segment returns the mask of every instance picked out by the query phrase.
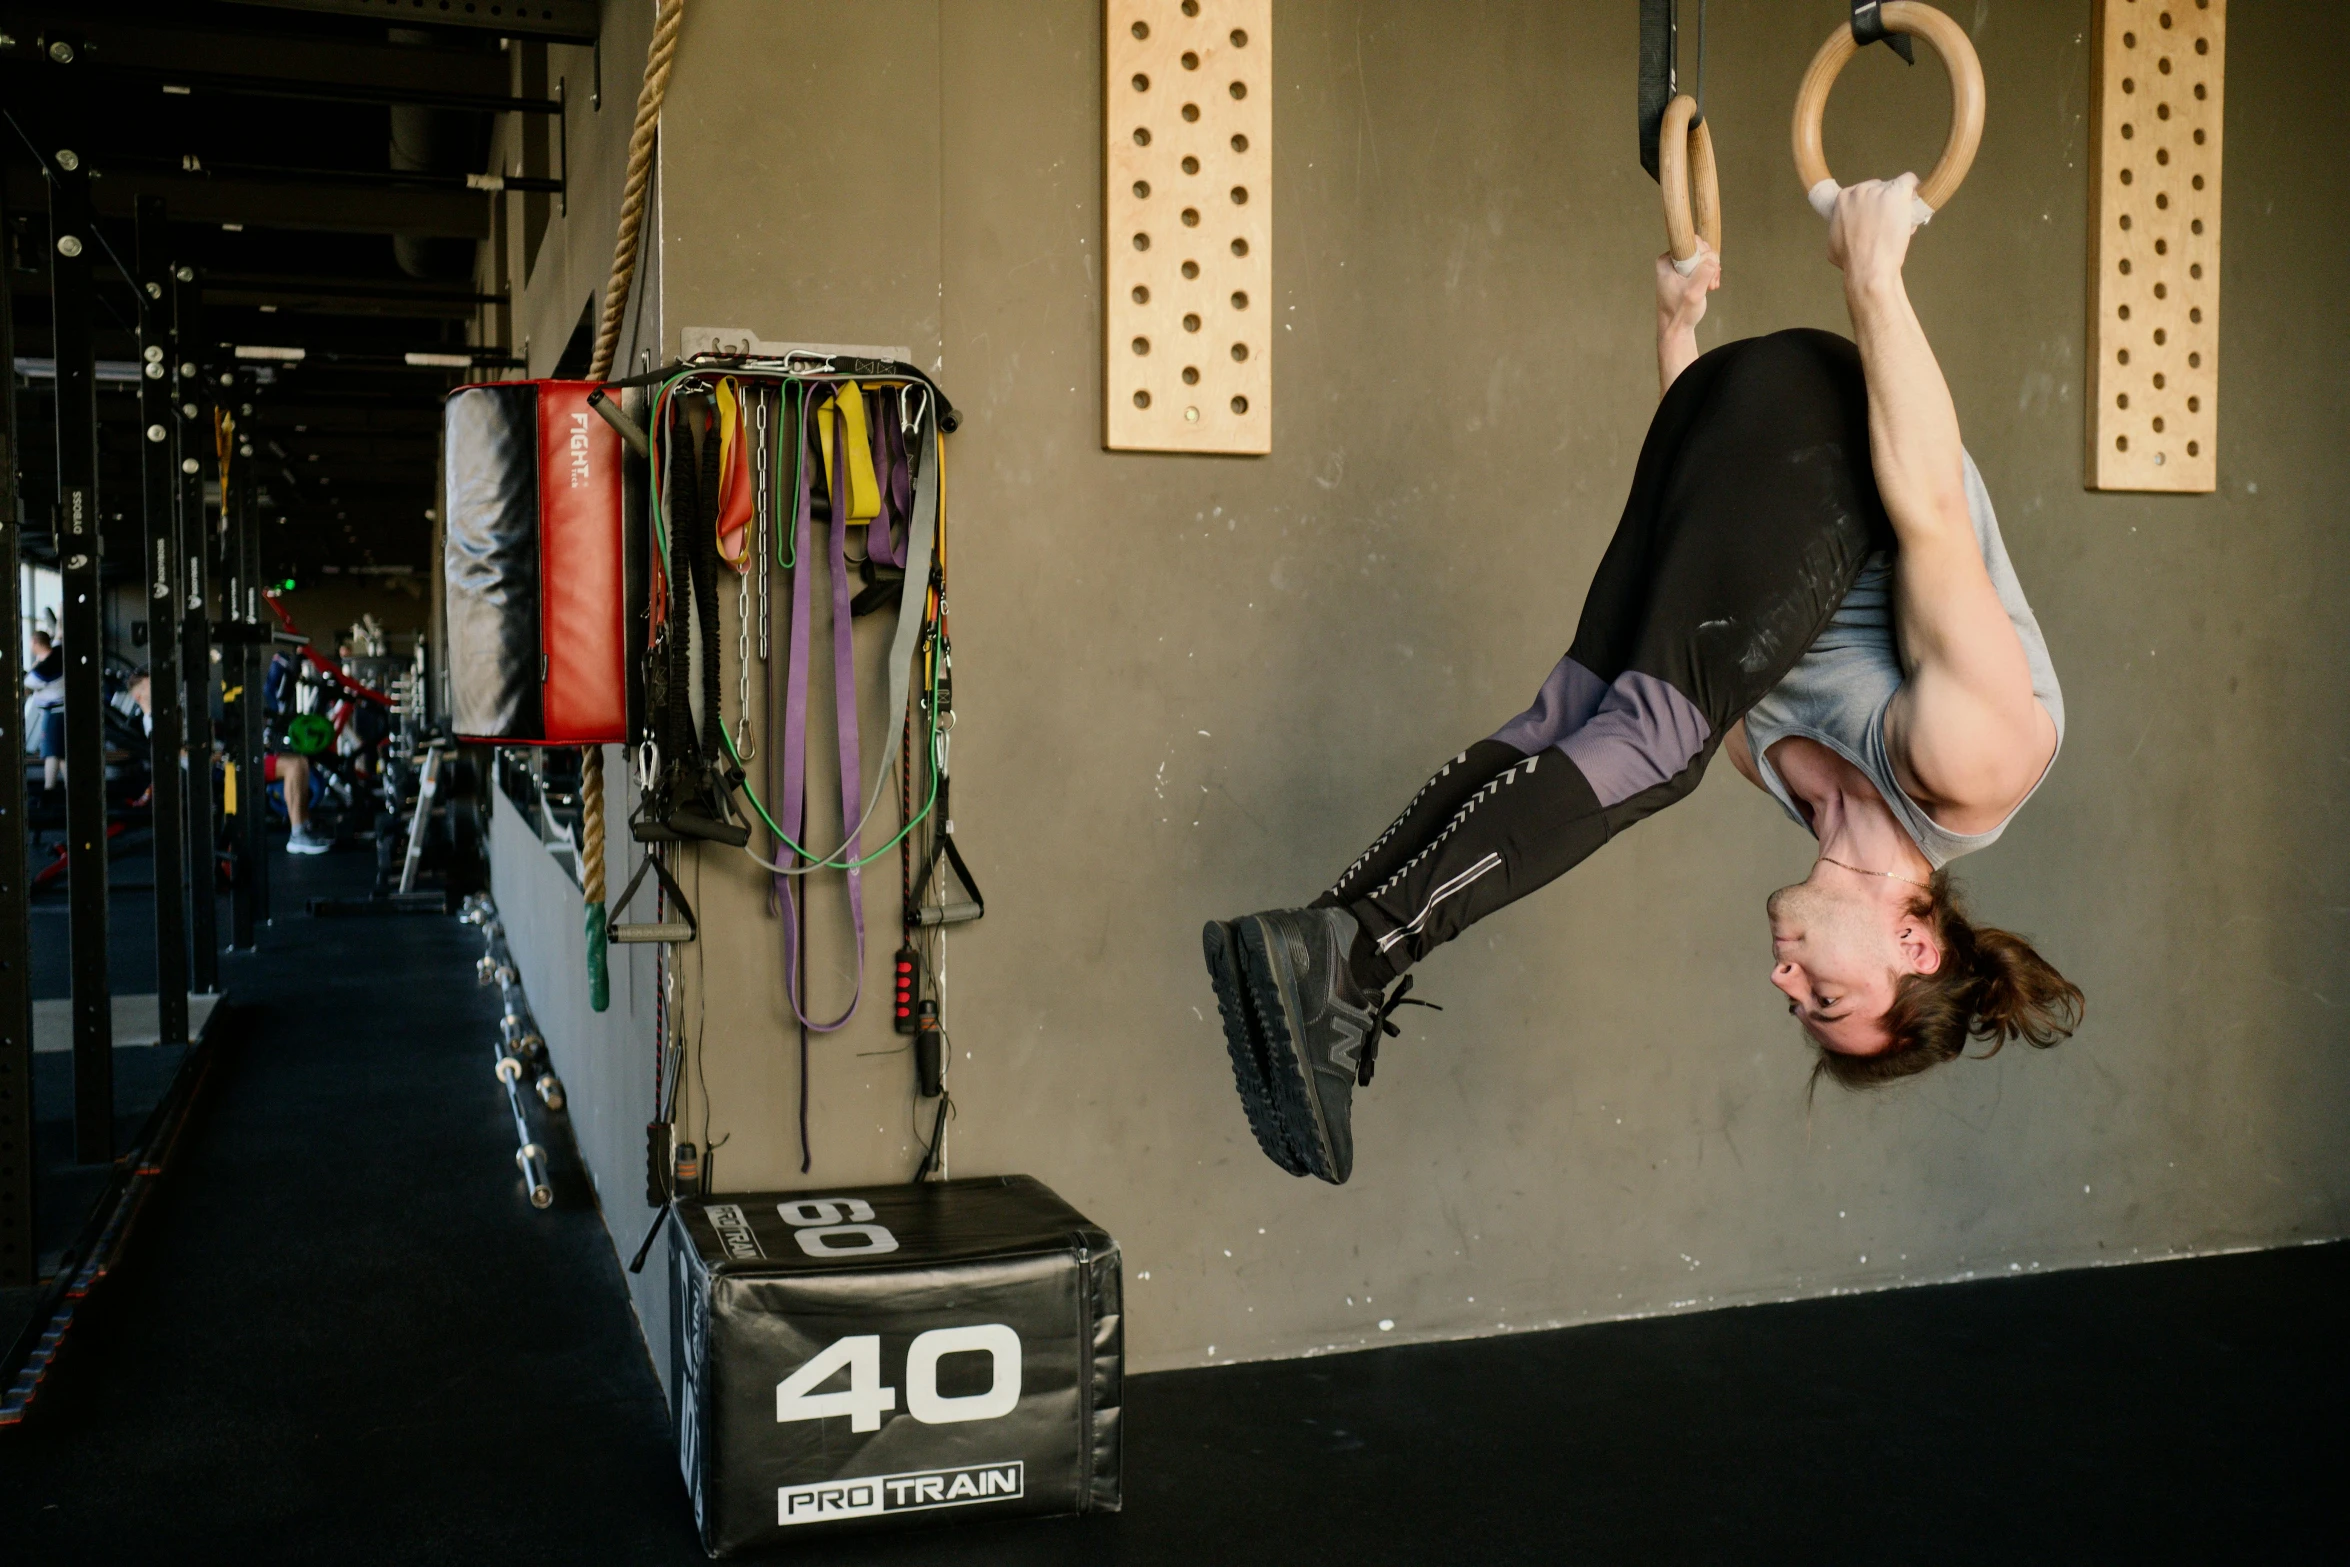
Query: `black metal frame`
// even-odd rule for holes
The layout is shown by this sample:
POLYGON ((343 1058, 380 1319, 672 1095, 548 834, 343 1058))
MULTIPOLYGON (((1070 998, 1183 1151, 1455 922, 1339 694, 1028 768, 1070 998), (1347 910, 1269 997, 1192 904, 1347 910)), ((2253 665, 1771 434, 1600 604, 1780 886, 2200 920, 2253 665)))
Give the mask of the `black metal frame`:
POLYGON ((245 694, 240 765, 251 786, 250 811, 242 791, 239 796, 243 849, 241 864, 247 867, 255 921, 265 926, 271 919, 264 733, 266 725, 264 686, 273 650, 266 623, 272 619, 260 601, 262 580, 259 506, 248 438, 240 435, 233 519, 235 556, 242 582, 241 603, 244 633, 245 694))
POLYGON ((219 541, 224 588, 219 633, 223 648, 224 712, 235 770, 231 950, 246 953, 256 948, 263 896, 261 851, 267 840, 258 828, 266 813, 259 759, 262 705, 255 643, 248 605, 256 592, 247 549, 249 466, 232 447, 222 488, 219 541))
POLYGON ((58 501, 55 525, 63 588, 61 622, 64 662, 70 954, 75 1095, 74 1144, 77 1162, 98 1163, 113 1159, 112 1023, 108 965, 108 855, 104 734, 102 544, 98 489, 92 270, 98 247, 89 200, 88 168, 77 151, 85 103, 77 81, 52 83, 50 128, 60 143, 50 154, 51 284, 54 335, 58 501))
POLYGON ((508 4, 501 16, 488 7, 466 10, 431 10, 413 17, 378 0, 229 0, 236 4, 352 16, 372 21, 394 20, 406 26, 412 22, 578 44, 596 43, 599 34, 600 8, 596 0, 534 0, 530 7, 508 4), (533 8, 543 15, 531 16, 533 8))
MULTIPOLYGON (((24 808, 24 739, 20 705, 0 707, 0 1288, 26 1288, 38 1283, 32 1085, 33 1045, 30 987, 29 890, 24 808)), ((16 482, 18 448, 13 374, 0 377, 0 622, 0 688, 12 693, 23 691, 19 541, 21 517, 16 482)), ((13 309, 6 265, 0 265, 0 365, 14 364, 13 309)), ((0 234, 6 231, 6 198, 0 193, 0 234)))
POLYGON ((188 739, 186 818, 190 897, 191 985, 198 993, 215 994, 220 990, 217 891, 218 822, 213 771, 215 739, 211 703, 216 679, 211 656, 210 532, 204 499, 204 468, 214 446, 202 424, 206 397, 201 367, 194 358, 202 338, 202 289, 192 267, 173 268, 172 288, 175 329, 168 380, 174 389, 173 450, 178 470, 177 557, 183 568, 181 610, 181 672, 188 739))
POLYGON ((159 1037, 165 1045, 188 1042, 188 955, 181 696, 175 484, 171 442, 170 277, 164 203, 149 196, 138 201, 137 262, 142 370, 140 409, 148 622, 151 809, 156 924, 159 1037))

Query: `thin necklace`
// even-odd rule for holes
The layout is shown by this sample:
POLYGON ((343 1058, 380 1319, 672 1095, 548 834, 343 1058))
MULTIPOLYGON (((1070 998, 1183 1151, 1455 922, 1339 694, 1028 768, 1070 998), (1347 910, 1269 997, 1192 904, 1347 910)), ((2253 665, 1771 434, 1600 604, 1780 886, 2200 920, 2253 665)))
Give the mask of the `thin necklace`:
POLYGON ((1877 876, 1895 880, 1926 890, 1931 890, 1930 883, 1923 882, 1889 871, 1864 870, 1822 854, 1817 856, 1819 860, 1835 865, 1858 874, 1877 876))

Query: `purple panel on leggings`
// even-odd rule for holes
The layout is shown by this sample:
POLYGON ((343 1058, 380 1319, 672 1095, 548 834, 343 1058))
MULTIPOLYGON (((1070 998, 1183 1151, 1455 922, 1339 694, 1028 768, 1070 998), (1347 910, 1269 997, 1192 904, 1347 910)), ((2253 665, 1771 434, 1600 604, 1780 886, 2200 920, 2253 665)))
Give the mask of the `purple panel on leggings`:
POLYGON ((1701 752, 1710 734, 1710 725, 1692 701, 1660 678, 1629 670, 1610 687, 1597 712, 1557 746, 1583 773, 1603 807, 1608 807, 1676 776, 1701 752))
POLYGON ((1490 737, 1531 756, 1558 744, 1592 717, 1609 691, 1605 682, 1575 660, 1563 656, 1547 677, 1533 704, 1490 737))

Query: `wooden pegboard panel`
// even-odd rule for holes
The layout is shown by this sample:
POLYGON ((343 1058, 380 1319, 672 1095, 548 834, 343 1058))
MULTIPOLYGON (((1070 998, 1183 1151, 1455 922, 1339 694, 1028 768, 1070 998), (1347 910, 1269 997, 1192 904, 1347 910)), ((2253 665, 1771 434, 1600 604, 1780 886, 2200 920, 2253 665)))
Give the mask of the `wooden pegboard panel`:
POLYGON ((1106 0, 1105 166, 1106 174, 1105 443, 1110 449, 1259 454, 1271 451, 1273 302, 1271 291, 1271 0, 1106 0))
POLYGON ((2103 490, 2210 492, 2216 484, 2220 225, 2226 0, 2098 0, 2094 21, 2093 132, 2088 487, 2103 490))

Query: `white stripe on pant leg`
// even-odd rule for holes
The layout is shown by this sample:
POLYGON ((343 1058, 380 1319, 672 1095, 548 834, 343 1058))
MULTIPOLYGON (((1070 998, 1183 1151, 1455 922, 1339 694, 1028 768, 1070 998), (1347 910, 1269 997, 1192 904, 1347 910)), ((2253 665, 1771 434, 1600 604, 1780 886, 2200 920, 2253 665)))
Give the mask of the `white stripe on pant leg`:
POLYGON ((1384 953, 1399 941, 1420 931, 1438 902, 1463 890, 1501 863, 1498 853, 1490 853, 1480 861, 1433 890, 1420 912, 1409 924, 1400 927, 1377 940, 1377 950, 1384 953))

